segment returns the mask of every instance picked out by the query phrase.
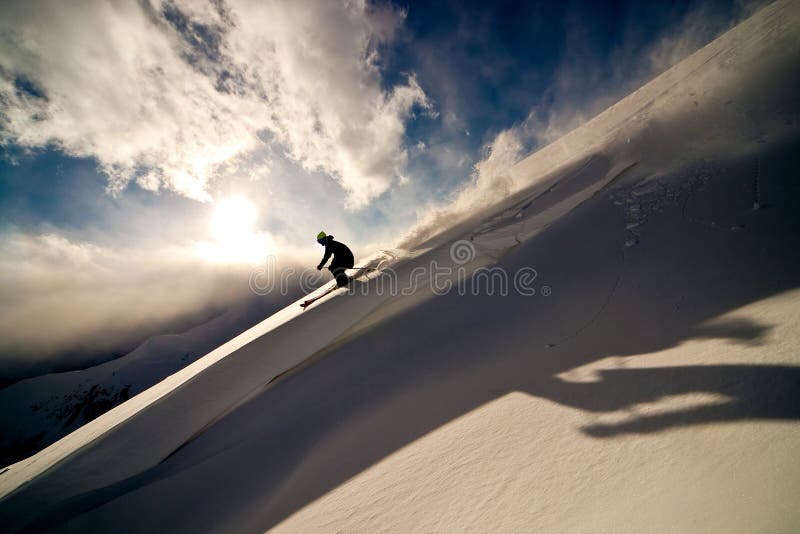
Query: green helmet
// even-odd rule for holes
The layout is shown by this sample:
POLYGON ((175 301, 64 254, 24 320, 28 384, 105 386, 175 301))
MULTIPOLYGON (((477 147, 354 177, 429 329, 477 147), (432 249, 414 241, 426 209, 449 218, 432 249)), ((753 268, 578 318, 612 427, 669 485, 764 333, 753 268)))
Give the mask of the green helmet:
POLYGON ((324 231, 320 231, 317 236, 317 241, 319 241, 325 238, 326 237, 326 233, 324 231))

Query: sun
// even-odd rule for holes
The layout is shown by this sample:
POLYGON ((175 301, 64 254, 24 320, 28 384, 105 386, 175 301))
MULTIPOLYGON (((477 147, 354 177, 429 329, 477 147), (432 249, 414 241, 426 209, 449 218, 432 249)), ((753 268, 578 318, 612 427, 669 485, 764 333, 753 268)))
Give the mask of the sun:
POLYGON ((212 214, 209 220, 209 230, 213 241, 198 243, 198 252, 208 260, 217 263, 259 263, 265 260, 268 253, 269 240, 266 234, 257 229, 258 213, 256 206, 252 202, 241 196, 232 196, 215 202, 212 214))
POLYGON ((217 202, 209 224, 212 235, 221 243, 233 243, 255 231, 255 225, 257 218, 257 212, 255 206, 249 201, 241 197, 231 197, 217 202))

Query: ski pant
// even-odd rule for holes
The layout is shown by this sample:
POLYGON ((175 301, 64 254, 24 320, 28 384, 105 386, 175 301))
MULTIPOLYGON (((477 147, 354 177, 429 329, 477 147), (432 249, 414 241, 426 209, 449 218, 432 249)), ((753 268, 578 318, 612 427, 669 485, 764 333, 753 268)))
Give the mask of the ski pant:
POLYGON ((329 267, 329 269, 333 275, 336 280, 338 286, 341 287, 348 285, 348 278, 346 272, 346 268, 353 268, 353 262, 349 262, 349 265, 345 265, 337 263, 332 263, 329 267))

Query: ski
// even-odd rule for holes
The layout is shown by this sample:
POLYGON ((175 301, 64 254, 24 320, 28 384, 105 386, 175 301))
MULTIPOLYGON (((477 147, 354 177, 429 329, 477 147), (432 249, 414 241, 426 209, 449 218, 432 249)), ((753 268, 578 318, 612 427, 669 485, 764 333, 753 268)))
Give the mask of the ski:
MULTIPOLYGON (((305 309, 309 305, 336 290, 340 288, 339 286, 334 286, 323 293, 315 297, 307 299, 300 304, 301 308, 305 309)), ((348 277, 350 283, 362 273, 373 272, 379 270, 371 267, 354 267, 352 268, 348 268, 348 270, 354 270, 360 273, 355 275, 348 277)), ((347 285, 342 287, 346 289, 347 285)))
POLYGON ((334 286, 323 293, 315 297, 306 300, 300 304, 301 308, 305 308, 314 302, 340 288, 339 286, 334 286))

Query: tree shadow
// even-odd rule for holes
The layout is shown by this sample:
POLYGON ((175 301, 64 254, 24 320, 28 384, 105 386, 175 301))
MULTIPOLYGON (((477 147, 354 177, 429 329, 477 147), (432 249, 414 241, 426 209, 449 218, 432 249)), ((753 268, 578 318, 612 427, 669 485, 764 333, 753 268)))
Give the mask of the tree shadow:
POLYGON ((694 338, 717 339, 724 339, 728 340, 732 343, 749 346, 757 346, 765 344, 767 335, 772 328, 741 318, 731 318, 695 327, 690 337, 694 338))
POLYGON ((704 365, 675 367, 603 370, 598 372, 600 380, 588 384, 562 383, 554 386, 551 398, 557 398, 564 404, 590 412, 610 412, 629 409, 639 404, 656 402, 672 396, 696 393, 714 394, 719 401, 651 414, 635 414, 626 421, 615 423, 597 423, 586 426, 582 430, 592 437, 610 437, 625 433, 651 433, 678 426, 698 425, 706 423, 743 420, 787 420, 800 419, 800 405, 797 393, 800 389, 800 367, 771 365, 704 365))

